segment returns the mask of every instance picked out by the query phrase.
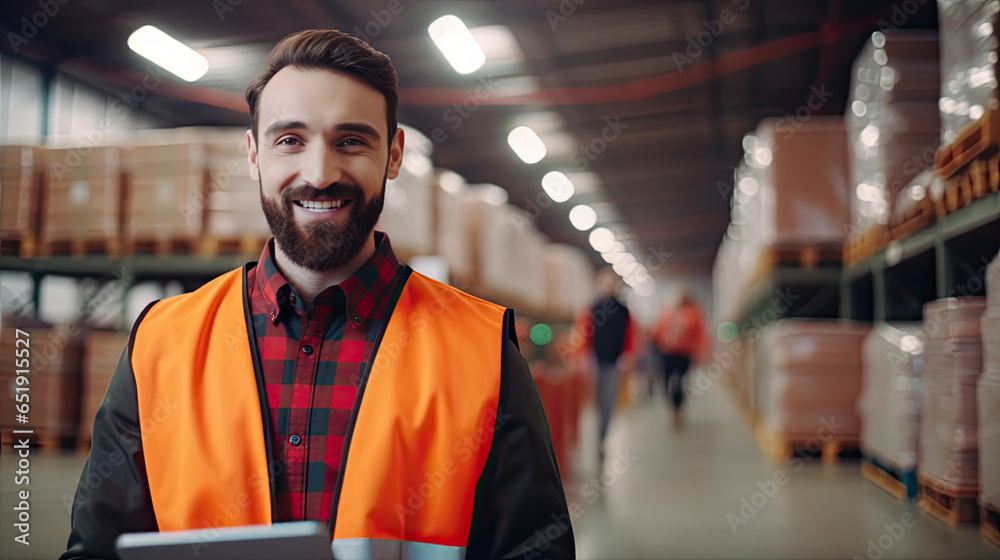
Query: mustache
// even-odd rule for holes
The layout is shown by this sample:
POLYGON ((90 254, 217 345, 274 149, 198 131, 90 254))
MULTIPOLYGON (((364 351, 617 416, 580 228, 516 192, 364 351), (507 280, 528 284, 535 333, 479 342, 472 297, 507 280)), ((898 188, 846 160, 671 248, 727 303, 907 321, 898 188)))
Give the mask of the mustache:
POLYGON ((364 202, 364 195, 360 188, 354 186, 341 183, 334 183, 320 190, 308 185, 298 185, 286 188, 281 195, 283 202, 289 204, 296 200, 322 198, 349 198, 360 202, 364 202))

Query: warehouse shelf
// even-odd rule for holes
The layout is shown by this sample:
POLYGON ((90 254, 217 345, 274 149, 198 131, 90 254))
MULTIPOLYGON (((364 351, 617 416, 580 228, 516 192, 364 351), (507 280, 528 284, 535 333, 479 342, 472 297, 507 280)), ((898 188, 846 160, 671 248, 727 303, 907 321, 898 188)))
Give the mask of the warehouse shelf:
POLYGON ((150 255, 139 255, 127 257, 111 257, 95 255, 83 257, 58 256, 35 258, 3 257, 0 261, 0 271, 15 271, 43 275, 58 275, 81 278, 85 277, 108 278, 120 276, 124 270, 137 279, 150 280, 173 280, 180 277, 197 278, 211 278, 240 266, 250 260, 254 260, 257 256, 237 256, 202 257, 181 255, 165 257, 150 255))
POLYGON ((759 328, 777 319, 794 317, 805 318, 827 318, 834 319, 839 318, 841 266, 825 265, 812 268, 778 267, 774 269, 750 292, 740 324, 759 328))
POLYGON ((945 297, 984 295, 986 267, 1000 249, 1000 193, 993 193, 974 201, 967 206, 938 219, 935 223, 906 238, 894 241, 872 256, 845 268, 841 282, 841 316, 848 319, 886 321, 920 320, 922 306, 926 302, 945 297))

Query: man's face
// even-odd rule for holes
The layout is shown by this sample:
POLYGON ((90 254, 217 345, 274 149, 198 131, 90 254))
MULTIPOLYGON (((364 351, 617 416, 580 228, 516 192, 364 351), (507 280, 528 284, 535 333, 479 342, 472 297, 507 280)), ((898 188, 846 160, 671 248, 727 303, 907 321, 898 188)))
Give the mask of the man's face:
POLYGON ((247 135, 251 175, 260 182, 263 210, 279 247, 296 264, 312 270, 326 270, 346 264, 359 253, 370 236, 382 209, 385 180, 398 176, 403 146, 402 130, 389 139, 387 132, 385 99, 376 89, 352 77, 337 72, 287 67, 276 73, 263 90, 259 99, 257 142, 249 131, 247 135))

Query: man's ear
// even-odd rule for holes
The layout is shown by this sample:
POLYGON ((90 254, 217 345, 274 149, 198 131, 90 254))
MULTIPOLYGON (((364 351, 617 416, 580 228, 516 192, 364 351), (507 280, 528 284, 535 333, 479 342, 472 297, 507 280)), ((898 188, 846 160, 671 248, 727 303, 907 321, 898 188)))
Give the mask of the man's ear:
POLYGON ((389 154, 389 159, 387 167, 387 179, 397 179, 401 165, 404 145, 404 132, 402 128, 398 128, 391 142, 389 154))
POLYGON ((246 134, 247 144, 247 152, 251 178, 256 181, 260 180, 258 161, 258 154, 256 144, 251 130, 247 130, 246 134))

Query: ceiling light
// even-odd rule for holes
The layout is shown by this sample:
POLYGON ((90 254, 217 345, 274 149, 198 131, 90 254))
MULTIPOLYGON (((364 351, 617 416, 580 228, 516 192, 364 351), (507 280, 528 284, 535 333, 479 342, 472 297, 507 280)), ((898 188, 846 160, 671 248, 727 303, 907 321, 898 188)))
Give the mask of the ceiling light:
POLYGON ((564 202, 570 198, 574 193, 574 186, 568 177, 562 173, 557 171, 553 171, 546 174, 542 180, 542 186, 547 195, 555 202, 559 203, 564 202))
POLYGON ((188 82, 193 82, 204 76, 209 68, 208 60, 202 55, 152 25, 146 25, 133 32, 128 38, 127 43, 132 50, 188 82))
POLYGON ((615 237, 613 233, 606 228, 601 227, 593 230, 590 234, 589 241, 592 247, 597 251, 602 253, 607 251, 615 244, 615 237))
POLYGON ((453 15, 445 15, 430 24, 428 31, 433 41, 454 69, 461 74, 468 74, 482 67, 486 59, 485 53, 464 23, 457 17, 453 15))
POLYGON ((501 25, 493 25, 491 26, 477 27, 469 30, 477 44, 486 52, 491 63, 516 63, 524 60, 524 54, 517 40, 514 36, 509 27, 501 25))
POLYGON ((447 171, 442 173, 439 179, 440 188, 445 191, 453 194, 457 193, 465 187, 465 179, 460 175, 451 171, 447 171))
POLYGON ((546 154, 546 146, 534 131, 530 128, 526 126, 519 126, 511 131, 508 136, 508 143, 521 160, 529 164, 533 164, 543 159, 546 154))
POLYGON ((597 219, 597 214, 590 206, 584 205, 577 205, 569 211, 569 218, 571 223, 577 230, 584 231, 591 229, 596 223, 597 219))
POLYGON ((480 198, 484 201, 494 206, 502 206, 507 203, 509 196, 506 190, 497 185, 491 184, 486 184, 477 186, 480 198))

